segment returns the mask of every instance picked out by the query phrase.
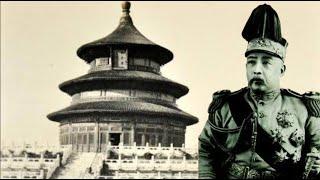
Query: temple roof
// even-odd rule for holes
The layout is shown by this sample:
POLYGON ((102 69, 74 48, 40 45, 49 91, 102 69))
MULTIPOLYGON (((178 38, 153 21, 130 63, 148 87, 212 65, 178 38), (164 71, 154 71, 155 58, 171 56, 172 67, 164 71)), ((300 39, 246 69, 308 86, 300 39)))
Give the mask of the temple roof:
POLYGON ((99 71, 90 73, 71 80, 65 82, 59 85, 59 88, 70 95, 84 91, 98 90, 103 89, 136 89, 167 93, 179 98, 184 95, 188 93, 189 89, 185 86, 181 84, 175 82, 160 75, 154 73, 141 71, 117 70, 108 70, 104 71, 99 71))
POLYGON ((102 102, 97 102, 81 103, 75 104, 56 112, 52 113, 47 116, 50 120, 55 121, 59 121, 64 119, 64 118, 77 116, 80 115, 90 115, 94 114, 97 115, 108 114, 106 115, 114 114, 131 115, 129 114, 143 115, 147 115, 159 117, 159 116, 166 117, 170 117, 175 118, 183 122, 187 125, 191 125, 198 122, 197 118, 177 108, 172 108, 152 103, 140 101, 100 101, 102 102))
POLYGON ((125 48, 129 49, 129 56, 142 57, 146 57, 152 59, 156 61, 161 65, 165 64, 173 59, 173 55, 171 51, 163 47, 156 44, 148 39, 138 31, 134 25, 132 20, 129 14, 130 10, 130 3, 125 1, 122 5, 123 11, 122 9, 123 14, 120 20, 119 26, 110 34, 102 38, 92 42, 86 44, 80 47, 77 52, 78 56, 84 60, 89 63, 93 60, 98 57, 110 57, 110 48, 125 48))

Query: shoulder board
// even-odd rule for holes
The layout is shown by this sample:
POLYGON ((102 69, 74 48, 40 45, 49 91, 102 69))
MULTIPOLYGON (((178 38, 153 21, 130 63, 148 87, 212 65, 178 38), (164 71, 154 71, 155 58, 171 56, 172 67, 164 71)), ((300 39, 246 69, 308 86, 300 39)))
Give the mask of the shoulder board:
POLYGON ((208 112, 211 113, 218 109, 219 108, 226 102, 228 97, 232 95, 238 94, 238 93, 242 92, 248 88, 243 88, 237 91, 233 92, 232 92, 229 90, 224 90, 218 91, 213 94, 213 98, 211 104, 209 105, 208 112))
POLYGON ((214 112, 214 111, 222 106, 226 99, 231 93, 231 91, 229 90, 220 90, 222 91, 218 91, 214 93, 213 92, 213 96, 212 101, 209 106, 208 111, 210 113, 214 112))
POLYGON ((320 93, 318 92, 310 92, 312 91, 303 94, 303 101, 306 106, 306 107, 308 111, 309 115, 317 117, 320 117, 320 93))
POLYGON ((233 92, 229 95, 237 95, 237 94, 246 92, 248 89, 249 88, 246 87, 242 88, 239 90, 233 92))
POLYGON ((294 91, 290 89, 281 89, 281 92, 285 95, 292 96, 297 98, 301 98, 304 96, 302 95, 301 94, 294 91))

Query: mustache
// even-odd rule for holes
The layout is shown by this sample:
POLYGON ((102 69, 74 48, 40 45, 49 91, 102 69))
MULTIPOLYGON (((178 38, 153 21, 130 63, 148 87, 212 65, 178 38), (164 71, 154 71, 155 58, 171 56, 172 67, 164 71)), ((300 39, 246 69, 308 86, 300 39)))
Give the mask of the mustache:
POLYGON ((265 83, 264 79, 263 79, 259 77, 255 77, 249 80, 249 85, 250 85, 255 81, 259 83, 260 84, 265 84, 265 83))

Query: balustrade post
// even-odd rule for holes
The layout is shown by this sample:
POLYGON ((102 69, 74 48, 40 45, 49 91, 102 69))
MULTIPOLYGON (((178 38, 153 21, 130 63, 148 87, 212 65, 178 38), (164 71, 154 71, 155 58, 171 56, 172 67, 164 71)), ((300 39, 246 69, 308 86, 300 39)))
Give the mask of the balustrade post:
POLYGON ((118 163, 118 168, 121 169, 122 167, 121 168, 122 164, 121 155, 119 152, 118 158, 118 162, 117 165, 118 163))
POLYGON ((154 155, 152 155, 151 158, 151 162, 152 170, 156 169, 155 168, 155 162, 154 155))
POLYGON ((169 155, 167 158, 166 166, 167 165, 169 172, 171 169, 171 163, 170 160, 171 162, 170 158, 171 159, 169 155))
POLYGON ((62 163, 61 159, 60 154, 57 154, 57 158, 58 162, 57 165, 58 163, 57 167, 58 167, 62 164, 61 161, 62 163))
POLYGON ((121 141, 118 146, 119 148, 119 155, 121 155, 123 151, 123 143, 121 141))
POLYGON ((161 153, 161 143, 158 143, 157 152, 160 153, 161 153))
POLYGON ((146 143, 145 152, 147 152, 149 151, 149 143, 148 142, 146 143))
POLYGON ((186 155, 184 155, 183 158, 183 163, 184 167, 183 170, 186 171, 187 169, 186 155))
POLYGON ((28 154, 26 152, 24 155, 24 159, 26 162, 28 158, 28 154))
POLYGON ((136 179, 141 179, 140 176, 140 172, 138 170, 136 173, 136 179))
POLYGON ((42 152, 40 152, 40 161, 38 162, 43 163, 44 163, 44 153, 42 152))
POLYGON ((119 172, 117 171, 115 171, 116 179, 120 178, 119 177, 119 172))
POLYGON ((106 158, 107 160, 110 155, 111 149, 111 143, 109 140, 107 145, 106 152, 106 158))
POLYGON ((47 177, 45 177, 44 173, 44 169, 41 168, 40 171, 40 179, 47 179, 47 177))
POLYGON ((134 159, 135 165, 136 168, 134 169, 138 170, 138 155, 135 155, 135 161, 134 159))
POLYGON ((137 146, 135 141, 133 144, 133 151, 135 155, 137 152, 137 146))
POLYGON ((19 179, 25 179, 23 177, 24 171, 23 170, 19 170, 17 177, 19 179))

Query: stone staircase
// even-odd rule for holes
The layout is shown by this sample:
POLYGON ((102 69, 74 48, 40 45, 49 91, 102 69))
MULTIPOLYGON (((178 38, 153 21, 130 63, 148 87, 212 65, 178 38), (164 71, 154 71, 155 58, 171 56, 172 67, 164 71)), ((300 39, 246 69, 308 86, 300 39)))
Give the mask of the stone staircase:
POLYGON ((54 179, 82 179, 85 173, 87 168, 88 168, 95 158, 96 157, 96 153, 92 152, 88 153, 72 153, 69 158, 65 166, 61 167, 58 168, 51 178, 54 179))
POLYGON ((102 169, 103 157, 104 157, 103 153, 96 153, 94 158, 93 160, 89 166, 91 166, 91 173, 88 172, 88 171, 83 174, 82 178, 85 179, 95 179, 95 177, 97 177, 100 173, 101 167, 102 169))

